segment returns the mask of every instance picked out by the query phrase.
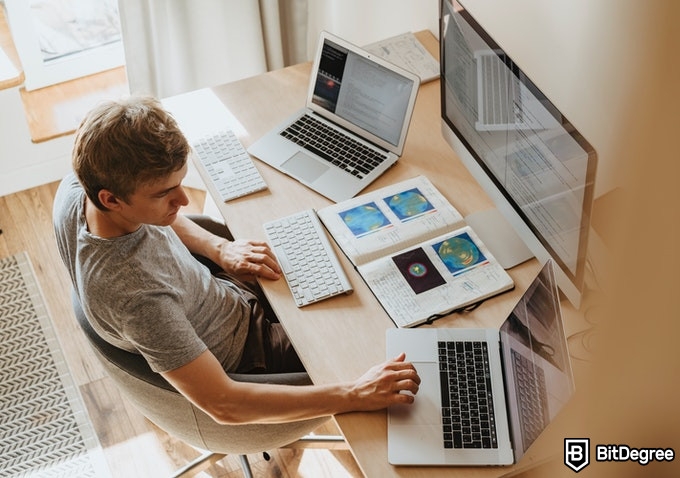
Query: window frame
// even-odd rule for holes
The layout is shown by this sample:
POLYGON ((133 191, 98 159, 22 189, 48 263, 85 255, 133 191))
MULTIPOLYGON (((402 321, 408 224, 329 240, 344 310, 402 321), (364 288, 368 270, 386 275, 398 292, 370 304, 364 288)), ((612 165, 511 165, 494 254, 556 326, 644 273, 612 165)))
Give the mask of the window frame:
POLYGON ((39 40, 31 15, 31 0, 4 0, 8 21, 16 50, 21 62, 24 73, 24 87, 28 91, 44 87, 118 67, 125 64, 125 58, 122 40, 114 43, 89 49, 47 62, 43 61, 39 40))

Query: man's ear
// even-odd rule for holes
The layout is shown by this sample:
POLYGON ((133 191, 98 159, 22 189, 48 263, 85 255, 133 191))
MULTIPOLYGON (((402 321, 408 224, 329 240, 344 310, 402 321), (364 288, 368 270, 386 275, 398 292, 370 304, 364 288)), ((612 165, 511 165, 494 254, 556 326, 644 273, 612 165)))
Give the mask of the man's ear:
POLYGON ((111 192, 105 189, 101 189, 98 193, 98 198, 101 203, 106 209, 115 211, 119 209, 121 205, 121 200, 111 192))

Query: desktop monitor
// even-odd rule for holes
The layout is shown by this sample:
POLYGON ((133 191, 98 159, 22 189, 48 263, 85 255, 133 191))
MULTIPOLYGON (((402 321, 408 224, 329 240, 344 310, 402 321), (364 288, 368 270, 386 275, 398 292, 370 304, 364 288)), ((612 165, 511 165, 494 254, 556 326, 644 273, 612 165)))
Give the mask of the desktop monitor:
POLYGON ((555 261, 559 288, 575 307, 579 307, 582 292, 597 158, 593 148, 559 110, 457 0, 440 0, 441 123, 443 136, 473 176, 495 203, 494 211, 483 211, 466 218, 504 267, 509 268, 534 256, 542 263, 551 258, 555 261), (510 231, 514 237, 504 237, 505 231, 510 231))

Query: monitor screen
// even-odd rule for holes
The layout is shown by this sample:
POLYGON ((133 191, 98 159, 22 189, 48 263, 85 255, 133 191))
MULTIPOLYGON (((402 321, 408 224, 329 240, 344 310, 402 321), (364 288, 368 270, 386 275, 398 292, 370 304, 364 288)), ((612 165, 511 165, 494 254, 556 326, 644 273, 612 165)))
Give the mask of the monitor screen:
POLYGON ((533 254, 543 263, 551 257, 558 266, 558 283, 563 293, 578 308, 582 290, 596 166, 596 154, 591 146, 510 57, 472 17, 462 4, 455 0, 440 0, 441 113, 443 135, 468 169, 493 200, 497 208, 533 254))

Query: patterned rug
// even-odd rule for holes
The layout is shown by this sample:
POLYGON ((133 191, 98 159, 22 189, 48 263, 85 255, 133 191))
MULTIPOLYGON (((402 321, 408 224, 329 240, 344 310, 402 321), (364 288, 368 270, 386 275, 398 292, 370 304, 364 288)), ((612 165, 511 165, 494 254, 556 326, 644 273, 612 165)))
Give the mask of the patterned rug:
POLYGON ((0 477, 110 477, 102 451, 77 388, 72 379, 48 314, 28 256, 22 253, 0 260, 0 477))

